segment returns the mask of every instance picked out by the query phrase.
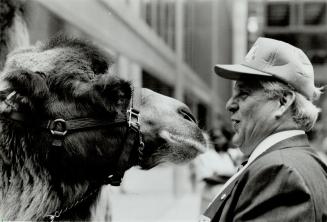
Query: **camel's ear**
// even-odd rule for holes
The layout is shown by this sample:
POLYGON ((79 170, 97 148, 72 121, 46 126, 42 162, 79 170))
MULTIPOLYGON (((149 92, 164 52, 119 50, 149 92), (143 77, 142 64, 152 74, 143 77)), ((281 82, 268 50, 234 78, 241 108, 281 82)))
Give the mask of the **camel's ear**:
POLYGON ((118 107, 124 109, 128 106, 132 95, 132 91, 131 84, 127 81, 112 77, 112 75, 109 79, 108 76, 104 75, 105 76, 102 76, 94 83, 93 88, 97 93, 100 97, 100 99, 105 100, 107 104, 105 105, 113 107, 112 106, 116 108, 118 107))
POLYGON ((74 87, 71 87, 74 89, 73 94, 75 98, 86 99, 86 101, 91 101, 94 105, 103 107, 109 112, 115 113, 119 110, 127 109, 132 95, 132 91, 131 84, 127 81, 114 77, 110 75, 102 75, 97 77, 93 81, 89 82, 85 82, 79 81, 74 83, 74 87))
MULTIPOLYGON (((23 103, 24 105, 35 106, 35 103, 38 103, 42 101, 46 98, 48 98, 49 90, 46 84, 45 74, 38 72, 33 72, 25 70, 17 70, 8 74, 5 79, 9 84, 10 90, 16 92, 18 96, 19 100, 14 101, 18 103, 23 103)), ((29 107, 32 109, 34 107, 29 107)))

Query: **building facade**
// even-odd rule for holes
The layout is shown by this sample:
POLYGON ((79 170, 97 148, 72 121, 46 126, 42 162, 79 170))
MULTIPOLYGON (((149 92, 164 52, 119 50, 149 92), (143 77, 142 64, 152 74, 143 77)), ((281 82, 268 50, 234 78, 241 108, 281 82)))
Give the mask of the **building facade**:
POLYGON ((231 63, 231 48, 230 1, 224 0, 98 0, 94 1, 88 0, 53 0, 49 1, 35 0, 27 3, 27 7, 32 41, 44 40, 59 32, 76 37, 83 37, 91 40, 116 58, 115 73, 123 78, 131 80, 135 87, 145 87, 178 99, 188 104, 198 119, 200 126, 206 129, 210 128, 216 113, 224 112, 224 105, 230 94, 230 82, 219 80, 213 73, 213 65, 217 63, 231 63))

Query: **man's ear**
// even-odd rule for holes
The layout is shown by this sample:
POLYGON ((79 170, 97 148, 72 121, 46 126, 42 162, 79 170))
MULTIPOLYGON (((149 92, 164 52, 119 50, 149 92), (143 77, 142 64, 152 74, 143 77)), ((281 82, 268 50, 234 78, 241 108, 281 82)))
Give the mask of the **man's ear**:
POLYGON ((289 110, 295 99, 295 93, 292 91, 288 91, 290 92, 285 92, 281 98, 279 98, 278 103, 278 108, 275 113, 275 118, 278 119, 285 114, 287 110, 289 110))

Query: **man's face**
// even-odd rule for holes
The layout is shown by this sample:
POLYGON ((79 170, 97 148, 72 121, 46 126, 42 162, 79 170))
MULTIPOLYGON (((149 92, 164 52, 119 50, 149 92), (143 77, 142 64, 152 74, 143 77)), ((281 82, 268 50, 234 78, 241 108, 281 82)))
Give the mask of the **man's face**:
POLYGON ((273 114, 278 107, 277 101, 267 99, 262 88, 257 81, 250 80, 246 81, 240 81, 240 80, 235 83, 232 96, 226 104, 226 108, 231 114, 232 125, 235 132, 232 142, 239 147, 246 154, 250 154, 257 145, 266 137, 272 133, 276 128, 276 120, 273 114))

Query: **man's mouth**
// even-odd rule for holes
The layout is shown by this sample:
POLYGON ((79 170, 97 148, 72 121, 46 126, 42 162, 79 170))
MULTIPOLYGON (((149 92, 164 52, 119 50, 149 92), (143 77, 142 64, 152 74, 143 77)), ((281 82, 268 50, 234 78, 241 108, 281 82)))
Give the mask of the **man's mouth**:
POLYGON ((240 124, 240 120, 235 119, 231 119, 232 123, 233 130, 236 132, 237 132, 240 124))

